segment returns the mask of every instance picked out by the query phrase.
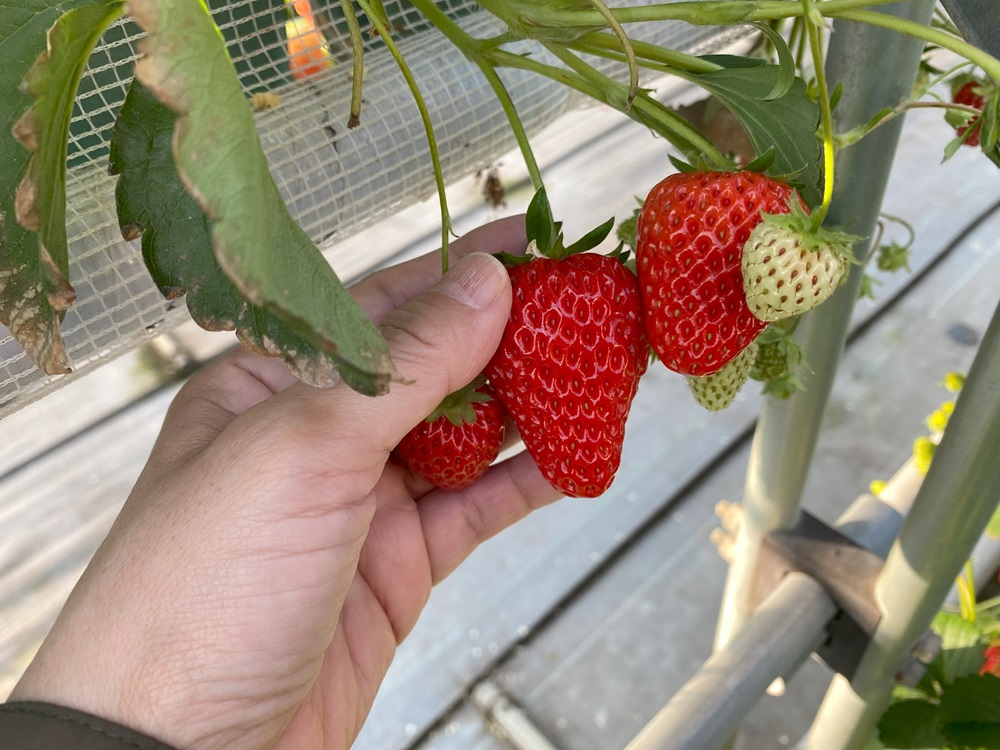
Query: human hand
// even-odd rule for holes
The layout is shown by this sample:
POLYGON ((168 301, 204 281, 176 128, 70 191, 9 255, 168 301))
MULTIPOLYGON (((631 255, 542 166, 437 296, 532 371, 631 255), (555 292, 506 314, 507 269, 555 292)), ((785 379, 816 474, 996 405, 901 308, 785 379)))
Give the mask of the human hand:
MULTIPOLYGON (((133 728, 180 748, 347 748, 359 732, 398 644, 412 628, 434 584, 444 578, 481 542, 557 496, 525 452, 495 466, 477 483, 461 492, 437 492, 388 459, 392 447, 445 397, 477 376, 497 346, 509 312, 511 287, 497 260, 478 253, 462 260, 429 292, 440 273, 436 254, 372 275, 350 291, 383 330, 397 368, 411 383, 393 385, 388 395, 372 400, 341 385, 321 391, 296 383, 280 361, 239 351, 202 370, 181 390, 170 409, 151 456, 123 510, 11 699, 44 701, 82 710, 133 728)), ((524 252, 524 220, 516 218, 490 224, 453 243, 454 260, 476 250, 524 252)))

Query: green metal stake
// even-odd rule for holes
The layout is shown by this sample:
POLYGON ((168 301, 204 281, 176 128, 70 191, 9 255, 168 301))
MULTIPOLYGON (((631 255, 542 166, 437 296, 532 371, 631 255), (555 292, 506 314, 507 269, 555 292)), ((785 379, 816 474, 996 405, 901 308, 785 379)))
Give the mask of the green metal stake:
POLYGON ((810 750, 851 750, 864 747, 889 703, 895 675, 904 667, 914 643, 925 632, 995 510, 1000 489, 1000 307, 998 307, 975 359, 944 436, 935 453, 930 469, 876 584, 876 597, 884 614, 856 672, 852 687, 838 678, 825 700, 805 746, 810 750))
MULTIPOLYGON (((769 399, 762 409, 754 439, 743 498, 744 514, 734 550, 734 561, 729 571, 716 639, 717 648, 725 643, 741 628, 750 614, 746 603, 761 538, 770 531, 792 525, 797 518, 803 490, 846 337, 864 269, 856 265, 841 291, 803 319, 798 336, 812 372, 803 378, 804 389, 785 402, 769 399)), ((825 67, 829 83, 843 82, 844 91, 835 113, 839 131, 864 123, 885 106, 894 106, 912 92, 924 42, 882 29, 843 21, 834 22, 825 67)), ((837 155, 837 185, 826 223, 867 238, 873 236, 902 124, 900 117, 837 155)), ((919 0, 885 6, 884 11, 925 24, 931 19, 935 0, 919 0)), ((853 248, 858 259, 867 259, 871 241, 865 239, 853 248)))

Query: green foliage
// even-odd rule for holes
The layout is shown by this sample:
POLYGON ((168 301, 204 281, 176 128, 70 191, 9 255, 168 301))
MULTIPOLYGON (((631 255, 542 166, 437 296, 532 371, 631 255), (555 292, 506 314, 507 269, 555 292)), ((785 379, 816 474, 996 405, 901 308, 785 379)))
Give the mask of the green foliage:
POLYGON ((59 328, 60 320, 76 296, 68 280, 68 255, 65 221, 65 181, 66 143, 74 94, 87 58, 99 34, 121 11, 121 1, 91 2, 75 0, 53 3, 42 0, 0 0, 0 113, 0 280, 0 320, 44 371, 51 374, 68 372, 69 366, 59 328))
POLYGON ((146 32, 145 55, 136 66, 136 77, 179 115, 174 138, 174 158, 179 173, 211 221, 214 251, 219 264, 249 302, 275 316, 316 350, 331 358, 347 385, 370 396, 386 392, 391 381, 398 378, 381 334, 354 301, 320 253, 288 213, 270 173, 251 115, 223 41, 204 6, 179 0, 133 0, 129 11, 146 32))
POLYGON ((927 675, 916 688, 896 689, 893 702, 878 724, 878 744, 871 745, 889 750, 992 750, 1000 747, 1000 679, 991 674, 979 674, 983 664, 985 647, 996 631, 997 620, 993 605, 984 602, 973 615, 974 621, 967 620, 957 613, 941 611, 930 626, 941 638, 941 651, 929 668, 927 675))
POLYGON ((804 82, 797 77, 781 97, 768 99, 782 84, 783 72, 781 66, 767 64, 762 61, 728 56, 710 56, 705 59, 723 66, 720 70, 691 76, 693 80, 718 98, 743 124, 758 154, 774 148, 776 157, 768 170, 769 175, 784 178, 797 189, 805 202, 812 208, 821 203, 821 145, 816 136, 819 119, 819 108, 806 95, 804 82))
POLYGON ((281 356, 296 375, 306 382, 322 386, 335 382, 336 367, 331 358, 314 348, 269 310, 250 304, 218 264, 212 249, 212 223, 182 183, 175 167, 171 145, 177 116, 139 82, 134 80, 120 112, 110 146, 109 172, 120 176, 116 188, 117 211, 123 234, 130 240, 141 233, 143 259, 160 291, 169 299, 186 294, 187 308, 193 319, 206 330, 235 330, 242 343, 263 354, 281 356))

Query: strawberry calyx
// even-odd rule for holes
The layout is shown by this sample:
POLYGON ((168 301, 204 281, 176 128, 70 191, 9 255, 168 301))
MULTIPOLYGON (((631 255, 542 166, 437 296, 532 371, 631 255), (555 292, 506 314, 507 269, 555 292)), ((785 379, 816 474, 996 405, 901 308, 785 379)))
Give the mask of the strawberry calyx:
POLYGON ((795 234, 802 246, 811 251, 831 250, 841 255, 851 264, 860 263, 851 250, 854 244, 863 238, 823 226, 814 227, 812 217, 802 206, 796 195, 788 200, 789 213, 777 214, 761 213, 762 223, 780 227, 795 234))
POLYGON ((477 421, 477 416, 473 404, 493 401, 493 396, 480 390, 487 382, 486 376, 480 375, 465 387, 448 395, 425 420, 428 423, 432 423, 443 417, 447 418, 453 425, 458 426, 477 421))
MULTIPOLYGON (((514 255, 507 253, 496 253, 495 256, 509 268, 528 263, 537 258, 547 258, 555 260, 563 260, 573 255, 589 251, 595 248, 608 237, 615 224, 614 216, 572 243, 566 246, 562 231, 562 223, 554 220, 544 186, 534 194, 527 210, 525 220, 528 249, 524 255, 514 255)), ((623 262, 627 260, 628 252, 624 250, 624 243, 619 243, 618 247, 607 255, 623 262)))

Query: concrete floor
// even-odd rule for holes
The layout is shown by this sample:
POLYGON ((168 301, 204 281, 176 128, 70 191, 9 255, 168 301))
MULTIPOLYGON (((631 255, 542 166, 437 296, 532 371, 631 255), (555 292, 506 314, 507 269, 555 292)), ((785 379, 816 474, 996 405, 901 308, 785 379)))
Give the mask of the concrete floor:
MULTIPOLYGON (((708 540, 718 499, 739 499, 759 396, 751 385, 728 411, 711 416, 694 405, 681 378, 657 366, 646 377, 632 411, 621 472, 611 492, 596 501, 567 500, 545 509, 487 543, 454 575, 435 589, 420 623, 402 647, 357 746, 360 750, 502 750, 511 746, 493 734, 468 696, 474 685, 489 678, 522 707, 557 748, 612 750, 623 747, 709 654, 726 567, 708 540)), ((884 210, 908 219, 918 229, 911 274, 883 277, 876 302, 858 304, 854 331, 835 387, 806 495, 809 509, 831 520, 876 478, 887 478, 905 458, 925 416, 946 396, 936 384, 949 369, 966 369, 999 296, 994 279, 1000 278, 1000 182, 994 167, 968 149, 943 166, 932 163, 949 133, 934 115, 917 115, 907 127, 884 210)), ((0 698, 6 694, 105 531, 142 465, 175 385, 118 410, 135 396, 106 405, 71 428, 52 428, 60 413, 46 413, 46 402, 0 422, 0 438, 23 447, 25 430, 35 429, 39 438, 0 469, 0 698)), ((576 132, 549 135, 553 156, 545 170, 549 192, 571 238, 590 227, 595 217, 630 214, 634 195, 643 194, 668 171, 664 144, 615 114, 596 108, 576 132), (600 191, 579 175, 601 175, 600 191)), ((747 722, 738 747, 756 750, 792 745, 807 727, 829 677, 824 667, 811 662, 790 682, 784 697, 763 699, 747 722)), ((392 231, 376 227, 349 241, 380 246, 387 263, 426 250, 435 244, 435 207, 423 203, 394 220, 392 231)), ((495 215, 477 205, 472 180, 455 187, 459 232, 495 215)), ((64 407, 123 378, 138 364, 123 360, 120 370, 101 368, 90 385, 66 392, 64 407)), ((506 177, 516 185, 524 169, 513 155, 503 158, 506 177)), ((528 191, 513 188, 505 212, 523 211, 528 191)))

